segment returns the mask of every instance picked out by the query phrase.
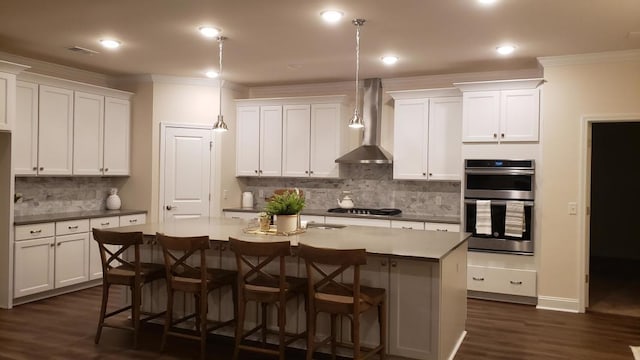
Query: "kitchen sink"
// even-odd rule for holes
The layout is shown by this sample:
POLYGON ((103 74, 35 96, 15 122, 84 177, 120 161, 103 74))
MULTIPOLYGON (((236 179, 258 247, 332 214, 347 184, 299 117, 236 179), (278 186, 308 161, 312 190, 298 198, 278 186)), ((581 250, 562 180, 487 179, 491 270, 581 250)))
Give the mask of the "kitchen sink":
POLYGON ((346 227, 346 225, 336 224, 330 224, 314 223, 312 222, 307 224, 307 228, 314 228, 327 230, 336 229, 340 229, 346 227))

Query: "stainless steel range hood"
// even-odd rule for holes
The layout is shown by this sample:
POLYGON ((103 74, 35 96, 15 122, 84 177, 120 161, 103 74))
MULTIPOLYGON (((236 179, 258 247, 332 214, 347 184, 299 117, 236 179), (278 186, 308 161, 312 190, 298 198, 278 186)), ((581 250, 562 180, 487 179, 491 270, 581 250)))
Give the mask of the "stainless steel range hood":
POLYGON ((392 164, 392 155, 380 146, 381 126, 382 94, 382 88, 381 79, 377 78, 364 80, 363 112, 364 132, 362 145, 334 161, 337 163, 354 164, 392 164))

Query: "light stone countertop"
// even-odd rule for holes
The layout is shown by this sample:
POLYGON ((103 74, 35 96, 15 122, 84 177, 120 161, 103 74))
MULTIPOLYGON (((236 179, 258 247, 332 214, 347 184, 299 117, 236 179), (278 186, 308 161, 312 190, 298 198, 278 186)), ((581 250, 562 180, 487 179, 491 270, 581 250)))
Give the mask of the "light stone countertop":
POLYGON ((49 222, 72 220, 95 218, 114 216, 119 216, 148 213, 144 210, 124 209, 118 210, 93 210, 73 212, 50 213, 37 215, 17 216, 14 219, 14 225, 25 225, 49 222))
MULTIPOLYGON (((405 214, 404 212, 398 215, 389 216, 377 215, 352 214, 346 213, 335 213, 329 212, 325 209, 303 209, 301 212, 302 215, 310 215, 325 216, 342 217, 359 218, 378 219, 393 220, 404 221, 416 221, 437 223, 460 224, 461 222, 459 216, 440 216, 421 214, 405 214)), ((250 213, 263 211, 262 209, 254 208, 224 208, 223 211, 238 212, 245 212, 250 213)))
POLYGON ((249 221, 240 219, 218 218, 199 218, 195 219, 184 219, 161 223, 153 223, 115 228, 109 230, 122 231, 141 231, 147 236, 155 236, 156 232, 171 236, 178 236, 183 237, 208 235, 211 240, 226 241, 231 237, 249 241, 264 242, 284 241, 289 240, 294 247, 301 243, 313 246, 340 249, 365 248, 368 253, 432 261, 438 261, 443 258, 451 251, 466 241, 471 234, 463 233, 394 229, 360 226, 348 226, 337 229, 329 229, 309 228, 302 234, 286 236, 262 235, 247 234, 243 230, 249 226, 249 221))

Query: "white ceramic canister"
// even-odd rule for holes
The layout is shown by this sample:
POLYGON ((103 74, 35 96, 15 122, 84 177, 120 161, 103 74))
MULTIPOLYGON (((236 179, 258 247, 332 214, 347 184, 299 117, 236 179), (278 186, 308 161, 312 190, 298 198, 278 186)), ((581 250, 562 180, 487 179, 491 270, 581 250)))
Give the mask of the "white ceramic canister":
POLYGON ((253 208, 254 204, 253 193, 251 192, 243 192, 242 195, 242 208, 253 208))
POLYGON ((110 210, 116 210, 120 209, 121 205, 121 200, 119 196, 117 194, 117 188, 111 188, 109 192, 110 195, 107 197, 106 202, 106 208, 110 210))

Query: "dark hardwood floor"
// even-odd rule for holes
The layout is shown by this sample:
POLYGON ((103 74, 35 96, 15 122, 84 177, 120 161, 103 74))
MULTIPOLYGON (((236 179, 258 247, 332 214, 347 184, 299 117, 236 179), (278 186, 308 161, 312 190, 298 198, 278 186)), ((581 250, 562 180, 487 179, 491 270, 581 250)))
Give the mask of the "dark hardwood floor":
MULTIPOLYGON (((577 314, 538 310, 531 306, 476 300, 468 300, 468 334, 455 360, 496 359, 551 359, 628 360, 633 359, 629 345, 640 345, 640 318, 591 313, 577 314)), ((93 344, 101 293, 100 287, 19 306, 11 310, 0 310, 0 359, 189 359, 198 357, 198 345, 191 341, 171 338, 165 353, 158 352, 161 329, 158 325, 149 325, 143 333, 139 350, 132 349, 132 340, 129 332, 105 328, 100 345, 93 344)), ((212 336, 207 349, 207 359, 231 359, 232 344, 229 340, 212 336)), ((251 356, 244 354, 242 360, 274 359, 266 356, 251 356)), ((286 359, 302 359, 302 353, 291 351, 286 359)))

